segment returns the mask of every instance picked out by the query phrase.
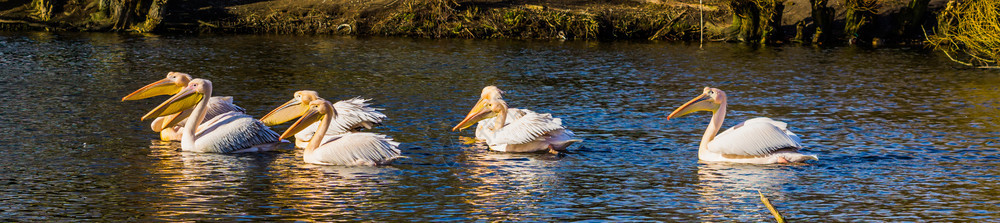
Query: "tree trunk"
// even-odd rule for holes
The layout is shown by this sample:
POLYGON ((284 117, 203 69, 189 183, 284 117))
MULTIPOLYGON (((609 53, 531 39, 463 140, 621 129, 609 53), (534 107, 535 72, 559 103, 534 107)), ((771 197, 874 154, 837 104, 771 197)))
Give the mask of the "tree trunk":
POLYGON ((827 41, 830 35, 826 32, 832 32, 832 23, 834 18, 835 12, 833 8, 827 6, 827 0, 810 0, 812 7, 812 16, 816 24, 816 29, 813 38, 813 44, 821 44, 827 41))

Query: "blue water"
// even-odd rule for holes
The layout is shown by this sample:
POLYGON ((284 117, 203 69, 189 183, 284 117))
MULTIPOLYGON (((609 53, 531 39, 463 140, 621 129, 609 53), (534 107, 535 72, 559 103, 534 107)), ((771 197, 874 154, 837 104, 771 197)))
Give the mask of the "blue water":
POLYGON ((436 40, 315 36, 211 35, 192 36, 23 32, 0 34, 0 183, 0 221, 226 221, 497 221, 773 221, 757 193, 766 195, 789 221, 995 221, 1000 218, 998 183, 1000 108, 1000 72, 962 68, 937 53, 922 49, 821 48, 793 46, 759 48, 713 42, 700 50, 696 44, 653 42, 621 42, 436 40), (231 96, 257 118, 291 98, 293 91, 309 89, 332 101, 359 96, 372 99, 391 119, 374 130, 400 141, 405 158, 387 167, 340 167, 305 164, 300 151, 231 155, 178 152, 178 143, 161 142, 140 117, 167 97, 121 102, 119 98, 144 85, 162 78, 171 70, 214 81, 214 94, 231 96), (804 153, 819 155, 820 160, 806 165, 743 165, 698 163, 696 149, 711 114, 699 113, 668 121, 665 116, 678 106, 700 93, 706 85, 727 91, 730 111, 724 128, 753 117, 764 116, 789 123, 789 129, 803 136, 804 153), (585 141, 570 148, 570 155, 497 153, 461 144, 459 136, 473 136, 473 131, 449 132, 466 114, 487 84, 505 89, 508 105, 553 114, 585 141))

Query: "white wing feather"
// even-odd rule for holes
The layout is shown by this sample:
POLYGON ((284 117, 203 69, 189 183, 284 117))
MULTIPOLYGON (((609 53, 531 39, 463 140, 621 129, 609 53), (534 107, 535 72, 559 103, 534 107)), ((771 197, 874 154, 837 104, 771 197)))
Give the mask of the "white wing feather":
POLYGON ((515 120, 505 126, 495 133, 493 142, 487 142, 490 144, 522 144, 538 140, 545 140, 542 136, 557 130, 563 130, 564 128, 561 124, 561 119, 552 117, 551 114, 546 113, 542 114, 528 111, 522 117, 515 120))
POLYGON ((306 154, 306 162, 331 165, 373 165, 386 164, 400 157, 400 150, 396 147, 400 144, 384 135, 372 133, 348 133, 332 136, 326 136, 323 140, 323 144, 310 154, 306 154))
MULTIPOLYGON (((379 125, 388 117, 380 112, 381 109, 369 107, 367 103, 370 99, 362 99, 358 97, 340 101, 333 105, 338 115, 331 122, 326 135, 328 136, 337 135, 359 129, 365 128, 370 129, 371 127, 379 125)), ((296 139, 310 139, 318 127, 319 122, 316 122, 306 128, 295 135, 296 139)))
POLYGON ((775 121, 769 118, 754 118, 737 125, 717 135, 708 145, 708 150, 713 152, 725 154, 753 156, 763 156, 771 153, 779 149, 790 148, 801 148, 799 137, 793 133, 787 130, 787 124, 783 122, 775 121))
POLYGON ((250 116, 240 112, 233 111, 215 116, 214 118, 205 122, 199 126, 194 151, 196 152, 227 153, 244 149, 263 144, 278 142, 279 135, 266 126, 258 120, 250 116))
MULTIPOLYGON (((476 132, 476 139, 492 141, 493 137, 494 139, 492 130, 490 130, 495 124, 495 119, 498 117, 492 117, 479 121, 477 125, 476 132)), ((525 109, 512 108, 508 108, 508 113, 507 118, 505 121, 505 125, 508 125, 519 119, 528 113, 534 113, 533 111, 525 109)))

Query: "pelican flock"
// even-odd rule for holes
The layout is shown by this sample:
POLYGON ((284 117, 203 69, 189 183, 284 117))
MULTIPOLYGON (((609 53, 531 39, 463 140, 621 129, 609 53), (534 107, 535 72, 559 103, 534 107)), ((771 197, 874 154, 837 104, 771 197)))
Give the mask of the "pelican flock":
POLYGON ((680 117, 699 111, 712 111, 713 115, 699 145, 698 154, 699 160, 711 162, 727 162, 761 164, 800 162, 808 160, 819 160, 816 155, 805 155, 798 152, 802 147, 801 140, 798 136, 787 129, 787 123, 774 120, 764 117, 750 119, 718 134, 722 126, 727 110, 727 98, 725 92, 715 88, 705 87, 702 94, 682 105, 670 114, 667 119, 680 117))
MULTIPOLYGON (((385 165, 401 157, 399 143, 385 135, 359 131, 380 126, 387 116, 368 104, 369 100, 358 97, 333 103, 320 97, 316 91, 304 90, 295 92, 292 99, 274 109, 258 120, 246 114, 244 109, 232 103, 232 97, 214 96, 212 82, 204 79, 194 79, 187 73, 169 72, 165 78, 147 85, 123 97, 122 101, 143 99, 160 95, 173 95, 140 119, 154 119, 150 128, 160 133, 161 140, 180 140, 182 151, 219 153, 259 152, 279 149, 282 139, 295 135, 295 147, 304 149, 303 160, 308 163, 327 165, 385 165), (298 119, 280 136, 268 127, 298 119)), ((809 160, 818 160, 818 156, 800 154, 801 138, 787 129, 787 123, 763 117, 749 119, 720 133, 727 111, 727 94, 716 88, 705 87, 700 95, 682 105, 667 116, 667 121, 700 111, 711 111, 713 115, 699 145, 697 158, 702 161, 762 164, 803 162, 809 160)), ((461 131, 476 124, 475 140, 484 143, 491 150, 503 152, 559 152, 581 140, 563 126, 562 120, 547 113, 538 113, 527 109, 509 108, 501 90, 495 86, 486 86, 482 91, 479 100, 461 121, 451 131, 461 131)))
POLYGON ((525 109, 509 108, 502 97, 502 91, 494 86, 488 86, 483 89, 479 100, 463 120, 451 130, 458 131, 465 129, 478 122, 475 135, 477 140, 484 141, 491 150, 506 152, 552 152, 565 151, 567 147, 582 140, 574 139, 574 134, 563 126, 560 118, 554 118, 548 113, 538 113, 525 109))

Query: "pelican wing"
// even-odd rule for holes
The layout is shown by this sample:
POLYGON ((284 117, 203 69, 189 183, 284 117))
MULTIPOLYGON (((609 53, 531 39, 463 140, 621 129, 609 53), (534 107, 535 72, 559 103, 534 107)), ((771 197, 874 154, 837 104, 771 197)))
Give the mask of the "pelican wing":
POLYGON ((261 122, 244 113, 232 111, 218 115, 198 127, 197 139, 195 142, 195 148, 196 152, 227 153, 244 149, 263 144, 278 142, 279 134, 271 130, 261 122))
MULTIPOLYGON (((495 124, 495 119, 498 117, 493 117, 485 119, 478 122, 475 135, 476 135, 476 139, 491 141, 493 138, 491 129, 495 124)), ((508 108, 508 115, 504 125, 508 125, 519 119, 528 113, 533 113, 535 112, 526 109, 508 108)))
POLYGON ((322 164, 345 165, 370 165, 387 164, 393 160, 400 157, 400 150, 396 147, 400 144, 383 135, 372 133, 348 133, 337 135, 329 136, 324 137, 323 142, 311 155, 307 155, 307 161, 322 164))
MULTIPOLYGON (((337 112, 337 116, 331 122, 326 135, 337 135, 364 128, 368 129, 380 125, 387 117, 376 108, 368 107, 368 99, 354 98, 353 99, 343 100, 333 104, 334 108, 337 112)), ((294 136, 298 139, 310 139, 317 129, 319 122, 316 122, 294 136)))
POLYGON ((380 109, 368 107, 368 99, 356 98, 345 100, 332 104, 337 112, 337 116, 331 124, 331 129, 327 132, 334 130, 342 130, 339 132, 345 132, 356 129, 365 128, 369 129, 382 123, 387 118, 388 117, 377 110, 382 110, 380 109))
POLYGON ((737 125, 717 135, 708 145, 708 150, 714 152, 725 154, 751 156, 763 156, 780 149, 791 148, 801 148, 798 136, 786 129, 787 124, 783 122, 775 121, 768 118, 754 118, 737 125))
POLYGON ((233 100, 231 96, 214 96, 210 98, 210 100, 206 112, 206 119, 210 119, 216 116, 233 111, 241 113, 245 113, 245 109, 237 105, 233 104, 233 100))
POLYGON ((521 118, 524 116, 529 113, 537 113, 535 112, 527 109, 509 108, 508 109, 508 117, 506 121, 509 123, 521 118))
POLYGON ((507 144, 522 144, 538 140, 544 140, 542 137, 554 131, 564 129, 559 118, 554 118, 548 113, 541 114, 524 110, 526 111, 522 117, 512 121, 496 132, 494 136, 494 142, 487 142, 492 145, 507 144))

